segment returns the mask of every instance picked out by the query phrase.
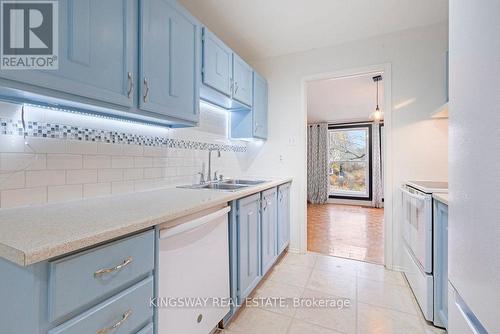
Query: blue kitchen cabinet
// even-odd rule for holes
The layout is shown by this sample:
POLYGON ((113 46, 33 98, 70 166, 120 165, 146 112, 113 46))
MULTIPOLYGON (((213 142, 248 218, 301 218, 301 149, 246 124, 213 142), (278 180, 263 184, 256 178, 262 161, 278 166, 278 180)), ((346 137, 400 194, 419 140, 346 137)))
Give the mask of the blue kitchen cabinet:
POLYGON ((59 334, 80 334, 97 333, 99 330, 109 328, 121 321, 121 325, 116 328, 115 333, 136 333, 142 329, 150 328, 154 320, 154 309, 150 307, 150 300, 154 295, 155 266, 154 257, 155 238, 153 229, 61 258, 37 263, 26 267, 21 267, 0 257, 0 275, 1 279, 0 290, 1 301, 0 312, 0 333, 59 334))
POLYGON ((140 39, 140 91, 139 104, 141 109, 150 112, 197 123, 199 116, 199 78, 201 70, 200 45, 201 28, 193 17, 176 3, 170 0, 141 0, 140 5, 141 18, 140 39))
POLYGON ((134 102, 135 67, 137 48, 135 34, 135 25, 137 13, 137 8, 135 0, 60 0, 58 4, 58 12, 59 70, 0 70, 0 85, 40 95, 32 98, 43 100, 43 96, 59 97, 73 99, 79 102, 84 102, 89 99, 123 107, 132 107, 134 102))
POLYGON ((253 125, 253 137, 255 137, 263 139, 267 139, 268 131, 268 85, 266 80, 260 75, 256 72, 254 72, 254 76, 253 85, 254 89, 253 106, 253 125))
POLYGON ((444 203, 434 199, 434 222, 435 226, 434 231, 434 266, 435 270, 434 275, 434 296, 435 300, 434 315, 434 323, 439 326, 447 327, 448 323, 448 206, 444 203))
POLYGON ((264 276, 277 259, 278 253, 277 240, 278 242, 277 230, 278 226, 277 221, 278 217, 277 194, 277 188, 273 188, 262 193, 261 208, 261 275, 264 276))
POLYGON ((231 113, 231 138, 236 139, 247 139, 252 138, 267 139, 268 129, 267 121, 268 117, 268 88, 267 81, 255 71, 253 73, 253 107, 248 110, 242 110, 231 113))
POLYGON ((251 85, 252 77, 252 69, 214 34, 205 27, 202 34, 202 84, 200 88, 200 95, 201 99, 210 103, 231 111, 249 111, 252 103, 253 89, 251 85))
POLYGON ((202 78, 204 84, 221 93, 231 98, 232 90, 232 73, 233 55, 232 50, 225 45, 221 40, 206 28, 203 28, 203 55, 202 78))
POLYGON ((238 54, 233 53, 233 71, 232 75, 233 81, 233 99, 234 99, 246 105, 251 107, 253 102, 253 71, 251 67, 237 55, 238 54))
POLYGON ((278 254, 280 254, 285 250, 289 243, 290 237, 290 188, 291 184, 287 183, 278 187, 278 205, 278 239, 277 243, 278 249, 278 254))
POLYGON ((260 227, 260 193, 241 199, 237 201, 237 252, 238 256, 237 271, 238 282, 237 293, 237 302, 240 303, 249 295, 258 283, 260 279, 260 227))

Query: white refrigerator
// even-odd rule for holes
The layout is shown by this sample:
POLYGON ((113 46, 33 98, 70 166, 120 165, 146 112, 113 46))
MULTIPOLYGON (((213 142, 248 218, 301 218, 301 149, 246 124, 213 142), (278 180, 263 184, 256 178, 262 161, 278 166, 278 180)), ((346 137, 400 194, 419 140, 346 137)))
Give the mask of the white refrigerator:
POLYGON ((500 127, 500 0, 450 0, 449 80, 449 124, 450 128, 449 141, 449 231, 449 334, 476 333, 500 333, 500 127))

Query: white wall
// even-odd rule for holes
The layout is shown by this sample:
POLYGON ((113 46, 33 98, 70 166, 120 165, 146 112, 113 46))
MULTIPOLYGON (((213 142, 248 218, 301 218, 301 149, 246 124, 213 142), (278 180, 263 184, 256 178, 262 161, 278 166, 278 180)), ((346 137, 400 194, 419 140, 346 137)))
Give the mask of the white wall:
MULTIPOLYGON (((392 63, 392 73, 393 137, 392 141, 394 191, 405 179, 447 180, 447 120, 434 120, 430 118, 433 111, 445 101, 445 58, 448 42, 447 22, 436 25, 414 29, 328 48, 318 49, 302 53, 266 59, 252 64, 269 80, 269 139, 265 144, 251 147, 251 154, 249 172, 258 174, 272 171, 276 174, 293 176, 294 180, 292 191, 292 207, 291 248, 305 250, 305 239, 300 234, 300 225, 306 217, 305 171, 306 117, 303 108, 301 80, 305 77, 322 73, 387 63, 392 63)), ((395 256, 400 251, 395 237, 395 256)))

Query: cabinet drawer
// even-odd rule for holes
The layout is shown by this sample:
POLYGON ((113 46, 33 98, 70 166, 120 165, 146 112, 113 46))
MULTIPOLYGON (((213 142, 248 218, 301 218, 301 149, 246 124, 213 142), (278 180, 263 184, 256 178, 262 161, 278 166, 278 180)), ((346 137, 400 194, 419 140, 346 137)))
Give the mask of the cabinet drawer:
POLYGON ((129 334, 137 333, 138 328, 152 321, 153 313, 153 308, 150 307, 150 299, 153 295, 153 277, 151 276, 113 297, 98 305, 86 312, 49 331, 48 334, 81 334, 98 333, 129 334))
POLYGON ((154 230, 136 235, 49 263, 49 282, 48 317, 51 322, 71 313, 80 312, 105 299, 145 277, 154 269, 154 230))
POLYGON ((136 333, 139 334, 153 334, 154 332, 154 330, 153 323, 151 323, 149 324, 141 330, 138 332, 136 333))

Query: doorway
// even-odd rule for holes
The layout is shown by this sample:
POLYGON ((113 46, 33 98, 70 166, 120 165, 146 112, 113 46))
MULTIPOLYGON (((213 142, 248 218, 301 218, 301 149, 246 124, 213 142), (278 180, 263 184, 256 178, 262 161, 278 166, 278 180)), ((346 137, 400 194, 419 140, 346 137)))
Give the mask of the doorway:
MULTIPOLYGON (((319 253, 385 265, 387 256, 385 250, 390 243, 386 242, 386 232, 384 206, 384 187, 386 183, 384 176, 386 142, 383 113, 386 109, 383 78, 387 74, 380 70, 339 76, 325 77, 306 81, 305 90, 306 91, 308 132, 317 125, 327 126, 326 141, 318 141, 317 145, 325 144, 327 172, 324 176, 327 187, 327 200, 322 196, 308 196, 307 213, 307 250, 319 253), (324 199, 316 203, 317 198, 324 199)), ((311 161, 308 153, 308 178, 312 173, 316 179, 318 172, 310 173, 311 168, 318 168, 311 161)), ((314 192, 318 187, 312 187, 314 192)))

